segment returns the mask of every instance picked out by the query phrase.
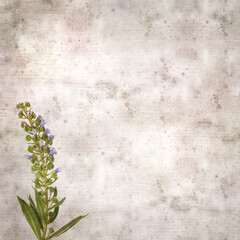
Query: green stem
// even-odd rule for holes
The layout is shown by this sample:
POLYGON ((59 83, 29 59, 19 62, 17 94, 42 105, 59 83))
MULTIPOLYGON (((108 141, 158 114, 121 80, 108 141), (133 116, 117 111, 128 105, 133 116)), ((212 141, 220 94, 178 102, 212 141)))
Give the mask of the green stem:
MULTIPOLYGON (((46 237, 47 232, 49 217, 48 213, 49 205, 48 207, 49 202, 48 195, 48 190, 47 173, 47 166, 48 162, 46 158, 46 161, 44 165, 44 157, 45 159, 44 153, 40 153, 40 162, 41 160, 44 167, 45 167, 43 179, 44 184, 45 202, 46 220, 45 218, 43 230, 42 240, 48 240, 49 238, 49 233, 46 237)), ((27 118, 31 127, 33 128, 33 124, 31 119, 29 117, 26 109, 23 109, 24 113, 26 114, 26 118, 27 118)), ((40 144, 39 143, 39 141, 36 141, 36 143, 33 139, 34 143, 40 144)))
MULTIPOLYGON (((46 219, 46 223, 44 224, 43 235, 43 240, 47 239, 46 238, 47 229, 48 221, 48 210, 49 206, 48 205, 49 201, 48 196, 48 190, 47 175, 47 170, 45 170, 44 173, 44 180, 43 178, 44 183, 45 187, 44 185, 45 191, 45 205, 46 219)), ((44 158, 44 154, 42 152, 41 157, 42 161, 44 161, 43 158, 44 158)), ((46 164, 47 166, 47 161, 46 164)))

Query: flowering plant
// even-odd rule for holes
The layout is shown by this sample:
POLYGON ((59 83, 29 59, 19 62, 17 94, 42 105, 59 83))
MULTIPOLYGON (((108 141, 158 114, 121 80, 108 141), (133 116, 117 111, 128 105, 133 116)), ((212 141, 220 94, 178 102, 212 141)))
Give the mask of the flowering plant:
POLYGON ((31 109, 30 103, 26 102, 25 104, 19 103, 16 108, 21 109, 18 115, 20 119, 23 119, 21 126, 27 133, 26 140, 28 143, 28 152, 31 154, 25 157, 30 160, 32 164, 31 170, 35 175, 34 185, 33 188, 35 191, 35 203, 29 194, 28 196, 29 204, 18 196, 17 197, 23 212, 27 220, 38 240, 49 240, 62 234, 68 230, 86 216, 80 216, 74 219, 55 232, 51 226, 48 230, 48 225, 52 223, 57 218, 59 210, 59 206, 65 201, 65 196, 62 200, 58 201, 57 196, 57 187, 52 186, 58 178, 59 168, 54 169, 54 155, 57 153, 55 149, 51 147, 53 143, 54 136, 50 135, 50 130, 45 127, 46 122, 39 114, 38 118, 31 109))

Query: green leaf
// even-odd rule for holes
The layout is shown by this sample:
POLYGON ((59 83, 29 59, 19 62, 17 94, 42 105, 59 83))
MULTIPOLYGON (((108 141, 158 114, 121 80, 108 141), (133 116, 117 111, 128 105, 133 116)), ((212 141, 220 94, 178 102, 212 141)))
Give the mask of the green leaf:
POLYGON ((41 219, 35 204, 30 195, 29 194, 29 199, 28 197, 30 204, 30 206, 33 210, 36 215, 39 222, 40 228, 43 229, 43 227, 41 219))
POLYGON ((47 221, 46 217, 45 207, 44 203, 41 197, 40 196, 38 191, 35 191, 35 197, 37 205, 37 208, 41 219, 45 224, 47 221))
POLYGON ((55 187, 54 190, 54 194, 53 198, 57 197, 57 187, 55 187))
POLYGON ((74 219, 60 229, 51 235, 50 235, 49 239, 54 238, 52 237, 56 237, 62 234, 67 231, 82 219, 88 215, 88 214, 84 216, 80 216, 74 219))
POLYGON ((36 215, 31 207, 22 199, 18 196, 17 197, 19 202, 21 206, 21 208, 28 222, 31 227, 37 238, 37 239, 41 240, 41 235, 40 226, 36 215))
POLYGON ((59 210, 59 207, 56 207, 54 210, 53 215, 52 213, 52 217, 50 214, 49 223, 51 223, 57 218, 59 210))
POLYGON ((66 197, 63 198, 63 199, 50 208, 48 209, 50 210, 59 206, 65 201, 66 197))

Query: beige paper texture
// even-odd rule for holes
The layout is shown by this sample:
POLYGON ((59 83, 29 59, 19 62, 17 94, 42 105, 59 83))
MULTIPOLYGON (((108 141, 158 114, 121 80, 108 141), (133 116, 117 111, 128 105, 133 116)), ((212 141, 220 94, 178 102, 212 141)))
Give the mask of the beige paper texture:
POLYGON ((28 152, 24 132, 20 126, 16 104, 27 101, 31 103, 35 112, 42 115, 55 138, 54 143, 57 153, 55 165, 62 168, 57 184, 60 199, 66 195, 66 200, 60 209, 59 215, 53 226, 56 230, 75 217, 89 213, 88 217, 57 239, 62 240, 240 240, 240 164, 239 160, 240 138, 240 99, 239 95, 240 77, 239 55, 240 49, 240 2, 236 0, 105 0, 99 1, 87 0, 0 0, 0 74, 0 150, 1 156, 0 179, 0 240, 31 240, 35 237, 21 211, 16 194, 26 200, 28 192, 33 195, 31 164, 24 156, 28 152))

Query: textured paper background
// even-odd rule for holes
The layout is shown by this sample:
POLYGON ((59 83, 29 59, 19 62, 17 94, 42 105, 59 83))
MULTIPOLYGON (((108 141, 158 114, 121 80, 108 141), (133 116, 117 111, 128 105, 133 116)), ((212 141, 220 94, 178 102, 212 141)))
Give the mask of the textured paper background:
POLYGON ((88 217, 58 239, 63 240, 89 239, 94 240, 235 240, 240 239, 240 174, 239 154, 240 140, 239 117, 240 108, 239 87, 240 68, 239 63, 240 41, 239 31, 240 17, 240 2, 236 0, 141 0, 103 0, 99 1, 61 0, 0 0, 0 51, 1 78, 0 106, 0 147, 1 153, 0 240, 17 240, 35 239, 20 209, 16 195, 26 198, 28 193, 32 193, 30 163, 24 158, 27 146, 24 142, 25 135, 20 127, 15 106, 18 102, 30 101, 36 113, 43 115, 55 138, 54 145, 58 152, 55 165, 63 168, 57 183, 60 197, 68 196, 53 227, 58 228, 76 216, 90 212, 88 217))

